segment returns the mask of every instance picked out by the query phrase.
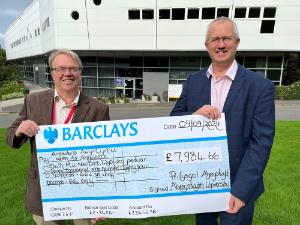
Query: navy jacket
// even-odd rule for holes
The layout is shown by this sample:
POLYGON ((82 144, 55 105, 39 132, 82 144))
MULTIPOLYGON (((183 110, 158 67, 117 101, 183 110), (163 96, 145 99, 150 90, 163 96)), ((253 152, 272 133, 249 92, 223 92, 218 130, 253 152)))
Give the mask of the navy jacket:
MULTIPOLYGON (((264 190, 263 179, 263 173, 269 158, 275 131, 274 85, 271 81, 264 78, 260 75, 245 68, 238 64, 238 70, 235 78, 231 86, 223 108, 225 115, 229 154, 231 178, 231 193, 245 202, 255 201, 264 190)), ((207 76, 207 68, 190 75, 187 80, 183 88, 182 94, 171 112, 171 116, 189 115, 204 105, 211 103, 211 81, 207 76)))

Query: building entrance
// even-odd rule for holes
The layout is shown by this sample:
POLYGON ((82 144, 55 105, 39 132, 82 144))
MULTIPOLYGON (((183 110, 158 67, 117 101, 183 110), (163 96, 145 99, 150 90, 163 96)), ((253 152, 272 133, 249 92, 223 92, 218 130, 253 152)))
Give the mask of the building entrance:
POLYGON ((137 99, 141 99, 141 97, 143 93, 143 80, 140 78, 123 78, 124 80, 123 84, 124 84, 122 89, 118 89, 116 92, 116 97, 121 98, 123 98, 125 95, 126 98, 137 99))

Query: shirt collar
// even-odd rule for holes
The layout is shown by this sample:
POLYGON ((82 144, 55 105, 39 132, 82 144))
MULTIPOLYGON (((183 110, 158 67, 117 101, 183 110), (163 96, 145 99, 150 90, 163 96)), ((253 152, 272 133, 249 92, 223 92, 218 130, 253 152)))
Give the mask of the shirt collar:
MULTIPOLYGON (((229 68, 224 75, 225 76, 226 76, 232 80, 234 80, 238 69, 238 65, 235 59, 229 68)), ((207 77, 210 78, 210 76, 214 76, 212 68, 212 64, 211 63, 207 71, 207 77)))
MULTIPOLYGON (((56 89, 55 88, 54 97, 54 101, 57 103, 61 101, 64 103, 62 104, 66 106, 66 104, 63 100, 59 95, 56 89)), ((78 92, 74 100, 71 104, 68 104, 72 106, 73 105, 77 105, 79 100, 80 92, 80 90, 78 90, 78 92)))

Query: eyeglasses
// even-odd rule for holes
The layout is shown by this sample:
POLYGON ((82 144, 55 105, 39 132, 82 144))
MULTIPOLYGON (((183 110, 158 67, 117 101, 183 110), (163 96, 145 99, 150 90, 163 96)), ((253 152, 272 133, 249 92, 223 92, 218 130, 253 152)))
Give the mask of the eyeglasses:
POLYGON ((207 39, 207 43, 213 45, 214 45, 220 42, 221 41, 225 43, 226 44, 227 44, 234 40, 235 39, 239 39, 233 36, 224 36, 222 37, 208 37, 207 39))
POLYGON ((79 73, 82 69, 83 68, 75 67, 60 67, 56 68, 52 68, 51 70, 56 72, 60 74, 63 74, 69 72, 73 74, 79 73))

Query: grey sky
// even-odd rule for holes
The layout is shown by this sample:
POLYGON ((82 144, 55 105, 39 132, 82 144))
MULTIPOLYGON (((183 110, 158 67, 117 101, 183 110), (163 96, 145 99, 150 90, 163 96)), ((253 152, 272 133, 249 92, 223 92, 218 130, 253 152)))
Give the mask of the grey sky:
POLYGON ((9 25, 19 16, 26 7, 30 5, 30 3, 34 0, 0 0, 0 43, 2 48, 4 48, 4 34, 9 25))

